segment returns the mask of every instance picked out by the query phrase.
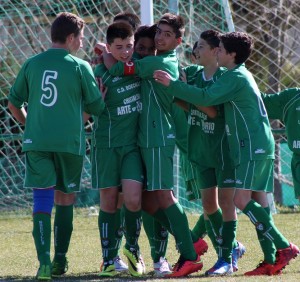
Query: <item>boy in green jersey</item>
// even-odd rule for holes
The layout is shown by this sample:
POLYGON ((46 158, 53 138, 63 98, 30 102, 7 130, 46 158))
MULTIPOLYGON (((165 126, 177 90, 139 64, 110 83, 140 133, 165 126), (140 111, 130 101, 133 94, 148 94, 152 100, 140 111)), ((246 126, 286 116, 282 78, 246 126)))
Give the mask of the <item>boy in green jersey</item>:
POLYGON ((179 277, 184 276, 202 269, 203 264, 200 258, 195 252, 190 235, 186 216, 182 208, 173 194, 173 158, 175 142, 175 135, 174 122, 171 114, 171 110, 173 99, 164 93, 164 87, 156 83, 153 78, 153 71, 158 68, 162 68, 171 72, 177 79, 179 75, 175 49, 181 43, 184 30, 183 19, 179 16, 169 14, 165 14, 158 23, 157 30, 155 37, 155 43, 157 51, 157 57, 149 56, 138 61, 125 64, 119 62, 114 65, 114 62, 108 63, 106 53, 104 56, 104 60, 112 75, 137 75, 141 77, 142 92, 141 97, 143 108, 139 119, 138 142, 141 149, 143 161, 146 168, 147 188, 149 194, 146 212, 151 214, 160 219, 166 227, 168 226, 174 236, 181 255, 173 269, 173 273, 169 275, 164 275, 167 277, 179 277), (156 202, 160 209, 151 208, 151 202, 156 202))
MULTIPOLYGON (((168 232, 165 227, 146 212, 142 212, 143 225, 147 236, 149 241, 151 252, 151 256, 153 261, 154 275, 159 277, 171 272, 169 264, 165 257, 168 240, 168 232)), ((134 52, 133 57, 136 59, 141 59, 147 56, 155 56, 156 51, 154 42, 154 38, 156 30, 156 24, 151 26, 140 26, 135 33, 134 52)), ((129 269, 119 256, 114 257, 114 264, 117 271, 123 271, 129 269)), ((121 212, 121 208, 123 203, 123 197, 121 193, 119 193, 118 208, 117 212, 119 212, 121 216, 121 222, 123 222, 123 212, 121 212)), ((99 43, 101 44, 96 44, 96 48, 103 48, 103 44, 99 43)), ((122 20, 117 17, 117 21, 122 20)), ((124 23, 125 18, 122 17, 124 23)))
MULTIPOLYGON (((144 272, 144 267, 140 255, 138 240, 141 228, 141 201, 143 178, 143 173, 140 153, 137 143, 137 124, 141 108, 140 97, 140 79, 136 77, 115 77, 111 76, 103 63, 95 68, 95 76, 100 78, 107 89, 105 100, 105 110, 101 116, 95 117, 92 143, 93 147, 92 157, 92 187, 100 189, 100 210, 98 222, 102 248, 102 254, 104 262, 100 276, 113 276, 117 274, 114 263, 114 259, 117 255, 122 236, 119 219, 120 215, 116 212, 120 185, 123 193, 126 242, 123 252, 128 259, 130 275, 141 276, 144 272)), ((134 38, 133 31, 130 25, 124 22, 117 22, 109 26, 106 34, 107 48, 115 59, 125 63, 131 59, 134 45, 134 38)))
POLYGON ((269 118, 274 119, 280 119, 284 123, 285 127, 285 131, 287 138, 288 145, 289 149, 293 152, 291 163, 291 168, 294 186, 295 198, 300 200, 300 175, 299 171, 300 151, 300 132, 297 127, 299 126, 300 102, 300 88, 289 88, 274 94, 268 94, 262 93, 262 98, 268 113, 269 118))
POLYGON ((275 249, 273 254, 274 260, 270 262, 262 261, 255 270, 244 273, 247 275, 276 275, 295 257, 300 253, 298 247, 288 241, 279 231, 276 227, 269 212, 267 194, 268 185, 273 182, 274 140, 260 92, 253 77, 244 64, 251 52, 253 45, 253 41, 247 34, 240 32, 233 32, 222 35, 218 55, 218 64, 229 69, 214 84, 205 88, 199 88, 176 81, 166 71, 158 71, 153 74, 156 81, 168 87, 169 93, 192 104, 206 106, 224 104, 225 122, 226 133, 229 143, 230 154, 235 166, 235 183, 236 189, 234 197, 234 203, 253 223, 258 233, 274 243, 276 250, 276 261, 275 257, 275 249))
POLYGON ((90 65, 86 62, 72 55, 82 47, 84 20, 71 13, 60 13, 53 22, 51 29, 52 48, 27 60, 22 67, 10 92, 8 106, 15 118, 25 126, 23 141, 23 150, 26 155, 26 166, 25 187, 33 187, 33 236, 40 265, 37 274, 37 280, 50 280, 52 275, 61 275, 67 271, 67 263, 66 256, 72 231, 73 207, 76 192, 80 190, 80 181, 85 151, 85 134, 83 118, 84 111, 91 114, 100 115, 105 107, 90 65), (55 254, 52 266, 50 259, 51 215, 54 201, 56 205, 56 214, 54 223, 55 247, 55 254), (26 114, 23 107, 24 103, 28 103, 26 114))
MULTIPOLYGON (((228 275, 238 270, 237 261, 245 252, 245 248, 240 242, 239 245, 235 239, 237 224, 237 216, 235 206, 233 202, 235 176, 234 173, 234 168, 229 155, 227 140, 225 136, 225 125, 223 105, 215 106, 217 114, 212 118, 197 106, 189 103, 188 157, 197 167, 197 186, 193 194, 197 195, 200 189, 202 202, 205 215, 205 225, 207 228, 209 236, 217 252, 218 260, 216 264, 210 269, 206 271, 206 275, 210 276, 223 275, 228 275)), ((213 30, 208 30, 201 33, 195 53, 199 65, 204 66, 197 68, 196 74, 192 75, 195 66, 186 67, 185 71, 187 75, 187 83, 201 88, 206 87, 214 83, 227 69, 218 67, 217 56, 220 40, 220 33, 213 30)), ((198 222, 193 230, 197 235, 198 229, 198 222)), ((199 218, 199 224, 203 220, 199 218)))

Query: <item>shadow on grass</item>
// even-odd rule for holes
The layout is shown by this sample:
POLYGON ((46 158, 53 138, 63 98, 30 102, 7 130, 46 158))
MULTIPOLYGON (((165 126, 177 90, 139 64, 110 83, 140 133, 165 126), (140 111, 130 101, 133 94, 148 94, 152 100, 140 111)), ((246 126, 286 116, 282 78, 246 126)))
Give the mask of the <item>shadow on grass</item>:
MULTIPOLYGON (((162 280, 173 281, 169 278, 158 277, 154 277, 152 273, 148 273, 141 277, 134 277, 127 274, 121 274, 115 277, 101 277, 96 273, 84 273, 79 275, 68 275, 57 278, 52 278, 51 282, 70 281, 78 282, 83 281, 97 281, 109 282, 111 281, 116 282, 120 282, 124 281, 127 282, 134 281, 132 282, 147 281, 164 281, 162 280)), ((0 277, 0 282, 12 281, 16 281, 14 282, 21 281, 27 282, 34 281, 38 281, 34 277, 30 276, 8 276, 4 277, 0 277)), ((197 279, 205 277, 203 273, 187 277, 183 277, 184 281, 191 279, 197 279)))

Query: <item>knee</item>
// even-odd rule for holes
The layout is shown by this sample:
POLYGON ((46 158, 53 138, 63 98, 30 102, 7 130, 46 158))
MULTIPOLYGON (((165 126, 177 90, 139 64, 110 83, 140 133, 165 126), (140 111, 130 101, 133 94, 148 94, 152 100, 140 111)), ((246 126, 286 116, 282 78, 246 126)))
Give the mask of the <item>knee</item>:
POLYGON ((207 214, 212 214, 216 212, 219 208, 219 206, 217 202, 215 201, 206 200, 202 202, 203 208, 207 214))
POLYGON ((240 197, 234 197, 233 201, 235 206, 236 207, 242 211, 243 211, 248 203, 248 201, 245 201, 247 200, 240 197))
POLYGON ((40 213, 45 213, 51 215, 53 206, 54 206, 54 189, 52 188, 50 189, 34 189, 33 192, 33 214, 40 213))
POLYGON ((55 191, 54 201, 56 205, 65 206, 73 205, 75 203, 76 195, 75 193, 67 194, 62 192, 58 190, 55 191))

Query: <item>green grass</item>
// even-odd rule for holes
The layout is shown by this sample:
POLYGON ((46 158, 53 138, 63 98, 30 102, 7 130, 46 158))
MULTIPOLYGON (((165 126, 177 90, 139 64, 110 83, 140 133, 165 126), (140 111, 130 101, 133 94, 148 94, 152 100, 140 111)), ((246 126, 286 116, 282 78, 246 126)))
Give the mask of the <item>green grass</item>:
MULTIPOLYGON (((146 265, 148 273, 142 278, 137 279, 125 274, 116 278, 108 279, 99 278, 97 274, 101 260, 101 252, 100 243, 97 225, 97 217, 89 217, 85 211, 76 211, 74 222, 74 230, 68 255, 69 261, 69 270, 63 278, 53 279, 53 281, 133 281, 164 281, 164 279, 156 279, 151 276, 152 263, 147 239, 143 231, 139 242, 146 265)), ((0 240, 1 244, 0 253, 0 281, 33 281, 38 267, 34 245, 31 233, 32 227, 32 222, 31 217, 22 217, 0 217, 0 240)), ((262 253, 259 246, 254 228, 246 216, 241 214, 239 218, 237 237, 246 247, 247 251, 243 258, 239 261, 239 271, 229 277, 206 278, 203 273, 214 264, 216 260, 216 255, 210 243, 208 253, 203 256, 204 266, 202 271, 187 278, 177 279, 166 279, 166 281, 218 281, 258 281, 299 281, 300 279, 300 258, 296 258, 285 269, 283 275, 275 277, 244 277, 243 273, 254 268, 262 257, 262 253)), ((291 214, 280 214, 274 215, 274 219, 278 227, 288 239, 299 246, 300 244, 300 233, 299 214, 291 214)), ((168 260, 173 264, 178 259, 178 255, 173 238, 170 238, 167 254, 168 260)), ((188 215, 190 226, 193 226, 197 219, 197 215, 188 215)))

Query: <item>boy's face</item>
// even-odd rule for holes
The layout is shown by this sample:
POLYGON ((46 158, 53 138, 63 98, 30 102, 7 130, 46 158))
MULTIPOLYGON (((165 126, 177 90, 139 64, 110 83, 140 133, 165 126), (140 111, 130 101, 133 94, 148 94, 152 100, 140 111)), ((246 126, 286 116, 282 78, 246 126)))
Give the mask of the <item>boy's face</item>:
POLYGON ((223 43, 221 41, 219 47, 219 48, 217 56, 218 63, 220 67, 225 67, 229 69, 230 69, 234 66, 235 58, 235 53, 228 53, 224 47, 223 43))
POLYGON ((134 51, 142 58, 148 56, 154 56, 155 54, 156 49, 155 48, 154 40, 148 37, 141 37, 135 44, 134 51))
POLYGON ((173 50, 181 43, 182 39, 181 37, 176 39, 176 35, 172 28, 172 27, 167 24, 159 24, 156 32, 154 42, 155 40, 155 44, 157 51, 161 52, 165 52, 173 50))
POLYGON ((68 49, 71 54, 75 54, 79 49, 83 47, 83 41, 82 43, 84 36, 84 29, 82 29, 76 38, 74 35, 75 34, 71 34, 67 37, 67 41, 66 42, 68 46, 68 49))
POLYGON ((132 37, 127 37, 126 39, 116 38, 114 40, 111 44, 107 44, 108 51, 111 52, 112 56, 117 60, 122 62, 126 62, 130 61, 134 50, 133 48, 134 46, 134 36, 130 36, 132 37))
POLYGON ((197 47, 195 50, 196 58, 197 56, 197 61, 200 65, 205 66, 206 66, 212 63, 216 62, 217 54, 219 48, 218 47, 212 48, 211 47, 204 39, 200 38, 199 38, 198 42, 197 47))

